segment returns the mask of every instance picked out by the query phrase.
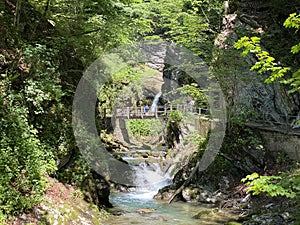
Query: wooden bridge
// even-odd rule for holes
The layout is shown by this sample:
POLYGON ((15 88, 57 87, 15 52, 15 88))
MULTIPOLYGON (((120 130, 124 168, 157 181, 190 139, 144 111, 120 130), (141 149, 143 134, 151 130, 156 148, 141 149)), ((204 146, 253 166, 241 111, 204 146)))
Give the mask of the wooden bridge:
MULTIPOLYGON (((149 110, 146 109, 145 106, 135 107, 128 107, 116 108, 113 114, 113 117, 120 118, 131 119, 135 119, 139 118, 140 119, 157 118, 162 117, 167 118, 172 111, 178 111, 182 112, 191 113, 195 115, 207 115, 208 113, 208 109, 206 108, 200 108, 194 107, 187 105, 183 105, 177 104, 179 105, 174 105, 156 106, 154 111, 152 111, 149 107, 149 110)), ((104 113, 106 117, 112 117, 108 113, 104 113)))

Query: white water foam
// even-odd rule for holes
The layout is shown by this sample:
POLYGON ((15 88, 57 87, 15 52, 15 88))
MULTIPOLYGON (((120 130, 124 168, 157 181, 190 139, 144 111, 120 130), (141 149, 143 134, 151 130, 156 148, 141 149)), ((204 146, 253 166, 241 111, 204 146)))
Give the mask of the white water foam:
POLYGON ((155 163, 151 164, 151 166, 146 163, 140 163, 139 166, 135 166, 133 167, 136 172, 135 183, 137 187, 137 192, 135 193, 136 197, 143 199, 151 199, 157 193, 159 189, 170 184, 172 180, 169 174, 170 173, 163 173, 159 164, 155 163))

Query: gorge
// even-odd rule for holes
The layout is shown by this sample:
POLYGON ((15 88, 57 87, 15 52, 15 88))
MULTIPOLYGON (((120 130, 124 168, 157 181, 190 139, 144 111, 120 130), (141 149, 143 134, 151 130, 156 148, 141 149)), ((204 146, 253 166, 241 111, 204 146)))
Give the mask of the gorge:
POLYGON ((284 0, 261 1, 224 0, 118 0, 114 1, 84 0, 80 1, 66 0, 5 0, 0 2, 0 133, 0 224, 232 224, 299 224, 299 156, 299 121, 300 117, 299 72, 299 2, 284 0))

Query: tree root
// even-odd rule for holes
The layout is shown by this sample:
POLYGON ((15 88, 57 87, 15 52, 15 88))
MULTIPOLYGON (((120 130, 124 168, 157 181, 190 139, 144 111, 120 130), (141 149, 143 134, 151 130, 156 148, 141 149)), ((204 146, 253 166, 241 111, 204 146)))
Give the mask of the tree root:
POLYGON ((183 189, 189 185, 191 181, 198 169, 200 162, 198 161, 196 165, 193 169, 187 180, 175 191, 168 201, 168 204, 171 204, 178 195, 182 193, 183 189))

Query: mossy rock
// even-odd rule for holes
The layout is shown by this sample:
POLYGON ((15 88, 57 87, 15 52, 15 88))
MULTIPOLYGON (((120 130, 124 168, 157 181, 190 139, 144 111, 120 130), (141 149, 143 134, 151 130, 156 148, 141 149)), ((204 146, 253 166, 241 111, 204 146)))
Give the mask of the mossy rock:
POLYGON ((229 222, 225 223, 225 225, 243 225, 241 223, 235 222, 229 222))
POLYGON ((210 216, 212 212, 211 210, 205 210, 201 211, 197 214, 192 217, 195 219, 202 219, 204 217, 210 216))
POLYGON ((99 209, 94 205, 90 204, 86 202, 83 199, 79 198, 75 200, 62 200, 59 205, 48 205, 44 207, 47 211, 45 216, 45 220, 50 224, 63 224, 70 225, 75 223, 78 224, 82 224, 86 222, 94 224, 101 224, 101 220, 105 219, 110 215, 106 211, 99 209))

